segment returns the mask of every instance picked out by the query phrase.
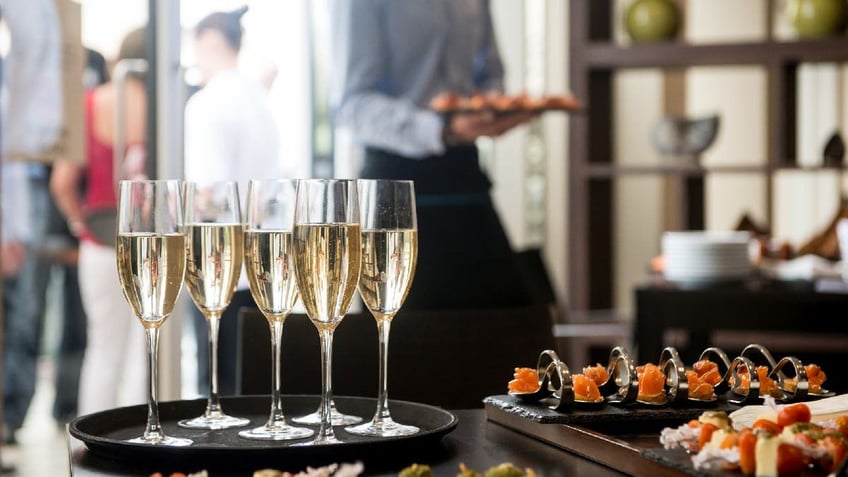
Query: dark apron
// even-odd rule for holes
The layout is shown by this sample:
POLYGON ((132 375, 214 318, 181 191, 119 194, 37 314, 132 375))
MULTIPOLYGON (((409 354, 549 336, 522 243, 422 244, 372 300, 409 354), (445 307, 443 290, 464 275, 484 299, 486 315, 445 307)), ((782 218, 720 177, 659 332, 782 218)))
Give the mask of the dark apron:
POLYGON ((472 146, 450 147, 444 155, 418 159, 411 159, 381 150, 367 148, 360 177, 364 179, 392 179, 413 180, 415 184, 419 235, 419 256, 413 283, 403 309, 473 309, 524 306, 530 304, 530 296, 516 265, 515 257, 489 195, 490 182, 480 169, 476 147, 472 146))

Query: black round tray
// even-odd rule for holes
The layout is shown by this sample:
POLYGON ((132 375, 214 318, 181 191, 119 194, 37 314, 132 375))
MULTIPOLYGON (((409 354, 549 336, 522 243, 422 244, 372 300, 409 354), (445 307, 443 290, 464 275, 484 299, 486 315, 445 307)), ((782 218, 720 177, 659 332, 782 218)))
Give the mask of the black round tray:
MULTIPOLYGON (((422 431, 412 436, 385 438, 364 437, 346 433, 343 427, 336 427, 335 431, 342 444, 315 446, 291 446, 310 440, 280 441, 257 441, 240 438, 237 432, 264 424, 270 410, 270 396, 246 396, 221 399, 225 412, 230 415, 249 418, 252 422, 246 427, 212 431, 183 429, 177 426, 178 420, 203 414, 205 399, 163 402, 159 404, 161 424, 166 435, 191 438, 194 443, 187 447, 174 447, 129 443, 125 440, 142 435, 146 419, 147 405, 141 405, 114 409, 79 417, 69 424, 69 433, 84 443, 91 452, 107 459, 149 464, 153 463, 209 466, 217 464, 238 462, 249 467, 295 460, 313 463, 365 460, 373 456, 421 451, 428 445, 436 444, 457 426, 457 416, 440 408, 408 401, 390 401, 392 416, 398 422, 418 426, 422 431)), ((371 419, 376 407, 376 399, 338 396, 333 399, 341 412, 371 419)), ((316 411, 319 401, 319 396, 292 395, 283 397, 283 407, 287 419, 316 411)))

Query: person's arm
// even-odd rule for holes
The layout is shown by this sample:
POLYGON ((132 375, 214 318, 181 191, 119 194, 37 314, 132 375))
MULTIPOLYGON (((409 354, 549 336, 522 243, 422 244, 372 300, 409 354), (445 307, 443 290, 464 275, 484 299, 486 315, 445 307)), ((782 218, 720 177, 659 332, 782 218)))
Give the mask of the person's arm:
POLYGON ((444 149, 443 135, 444 121, 436 112, 421 108, 408 101, 395 98, 378 91, 378 84, 385 69, 385 61, 389 53, 383 33, 383 17, 379 0, 332 0, 330 7, 332 26, 333 71, 331 101, 334 112, 336 125, 349 128, 358 140, 368 145, 393 151, 404 156, 419 157, 442 153, 444 149))
MULTIPOLYGON (((379 0, 332 0, 331 9, 334 61, 337 66, 333 73, 331 99, 336 125, 350 129, 358 140, 367 145, 392 151, 407 157, 423 157, 442 154, 447 144, 468 144, 483 136, 497 136, 530 118, 533 114, 519 114, 497 117, 489 113, 473 113, 453 114, 447 124, 436 112, 420 108, 408 101, 395 98, 379 92, 378 85, 385 67, 384 62, 389 53, 381 29, 382 16, 379 0)), ((489 83, 494 90, 502 86, 503 68, 498 54, 487 6, 485 19, 488 23, 489 53, 485 68, 489 83)))
POLYGON ((87 231, 84 219, 84 212, 80 195, 80 183, 83 167, 68 160, 57 160, 54 164, 50 180, 50 190, 57 207, 64 217, 72 234, 77 237, 83 236, 87 231))

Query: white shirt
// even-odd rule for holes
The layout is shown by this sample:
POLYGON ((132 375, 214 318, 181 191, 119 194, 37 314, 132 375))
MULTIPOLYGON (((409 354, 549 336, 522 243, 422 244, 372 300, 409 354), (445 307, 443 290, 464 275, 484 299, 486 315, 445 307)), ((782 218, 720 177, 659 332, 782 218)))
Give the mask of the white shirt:
POLYGON ((8 89, 2 116, 4 157, 39 156, 53 146, 61 133, 63 121, 60 24, 53 0, 4 0, 3 5, 3 16, 8 26, 11 44, 6 63, 3 68, 2 84, 8 89))
POLYGON ((216 74, 206 86, 190 98, 185 108, 185 178, 189 181, 239 180, 240 194, 244 197, 248 180, 258 178, 279 178, 283 174, 279 162, 278 133, 265 90, 259 82, 243 77, 235 69, 216 74))
MULTIPOLYGON (((242 211, 244 211, 248 179, 282 178, 278 149, 278 132, 265 90, 259 82, 243 77, 234 69, 216 74, 204 88, 192 96, 187 103, 185 111, 185 180, 202 182, 226 180, 238 180, 242 211)), ((247 282, 243 272, 238 288, 247 289, 247 282)))

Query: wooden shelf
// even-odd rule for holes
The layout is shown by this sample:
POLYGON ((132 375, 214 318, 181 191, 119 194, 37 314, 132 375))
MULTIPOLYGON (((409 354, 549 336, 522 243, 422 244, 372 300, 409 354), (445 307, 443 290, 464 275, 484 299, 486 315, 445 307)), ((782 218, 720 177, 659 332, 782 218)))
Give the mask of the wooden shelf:
POLYGON ((792 164, 782 164, 774 166, 774 171, 788 171, 811 172, 831 171, 832 172, 844 172, 847 168, 844 166, 807 166, 792 164))
POLYGON ((687 166, 682 166, 670 164, 640 165, 598 164, 590 164, 585 170, 588 176, 596 178, 611 177, 631 175, 666 175, 689 176, 697 177, 712 173, 765 173, 768 169, 768 165, 738 165, 704 166, 695 165, 687 166))
MULTIPOLYGON (((765 214, 770 224, 774 219, 774 175, 782 171, 833 171, 838 174, 843 168, 821 167, 807 168, 797 165, 798 73, 801 63, 848 63, 848 35, 816 40, 771 40, 700 44, 673 42, 649 44, 619 44, 614 41, 613 21, 617 21, 617 11, 613 0, 570 0, 569 5, 569 87, 589 108, 587 114, 572 116, 569 121, 568 220, 569 306, 573 309, 608 309, 615 306, 616 266, 616 196, 615 179, 622 177, 656 177, 666 179, 675 200, 664 212, 666 219, 677 227, 700 229, 705 226, 706 177, 711 174, 749 174, 763 178, 765 198, 765 214), (763 94, 766 110, 764 117, 765 147, 763 164, 728 165, 714 166, 668 162, 641 166, 616 163, 616 99, 615 75, 619 71, 638 68, 654 68, 676 70, 700 66, 741 66, 755 66, 762 70, 766 78, 763 94)), ((778 0, 765 0, 766 17, 771 18, 778 0)))
POLYGON ((659 68, 730 65, 766 65, 774 63, 788 64, 810 62, 848 62, 848 37, 843 36, 817 40, 795 41, 773 41, 711 44, 689 44, 672 42, 666 43, 621 45, 604 42, 589 42, 584 51, 587 66, 592 69, 635 68, 659 68))

